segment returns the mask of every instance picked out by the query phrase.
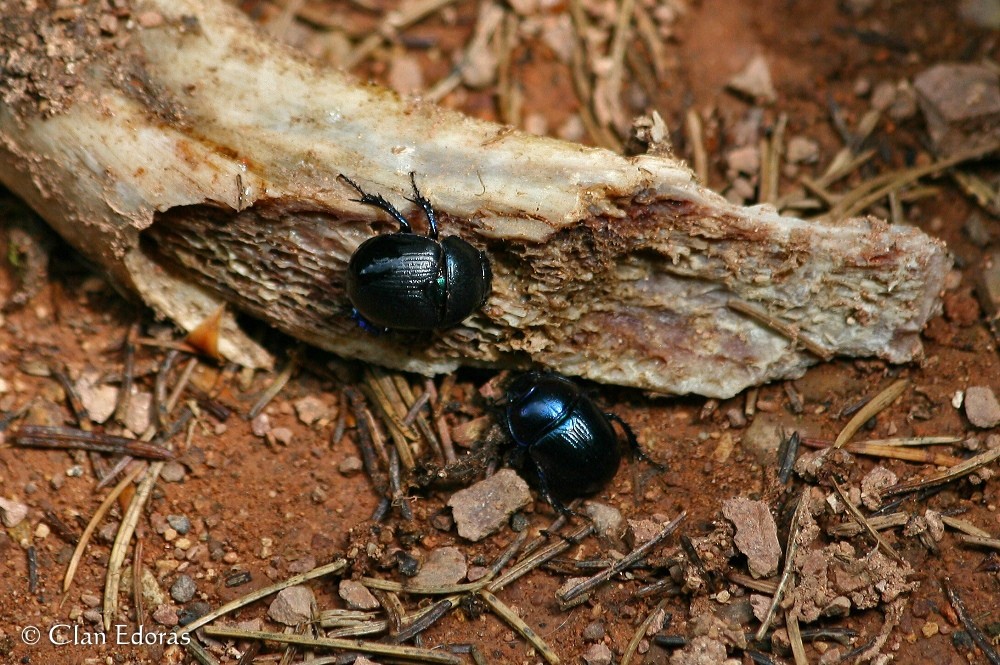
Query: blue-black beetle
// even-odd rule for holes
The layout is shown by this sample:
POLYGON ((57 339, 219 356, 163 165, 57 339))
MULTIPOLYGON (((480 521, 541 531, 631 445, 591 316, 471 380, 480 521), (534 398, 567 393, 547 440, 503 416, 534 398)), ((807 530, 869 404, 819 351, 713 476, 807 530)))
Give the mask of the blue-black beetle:
POLYGON ((491 290, 492 274, 490 263, 485 254, 458 236, 446 236, 439 241, 436 215, 431 204, 419 191, 412 173, 410 173, 415 198, 409 200, 422 208, 428 220, 429 231, 427 237, 415 234, 404 216, 382 196, 370 194, 344 175, 339 176, 361 194, 354 201, 379 208, 393 217, 400 225, 399 232, 371 237, 357 248, 349 261, 346 283, 347 294, 357 314, 372 326, 386 329, 427 330, 445 328, 458 324, 484 304, 491 290))
POLYGON ((508 387, 503 418, 507 431, 518 447, 520 454, 526 457, 523 466, 529 477, 533 476, 543 497, 557 509, 564 513, 569 511, 558 499, 590 495, 602 489, 615 475, 621 460, 619 438, 611 422, 617 422, 622 428, 634 454, 648 461, 629 425, 615 414, 602 412, 579 386, 563 376, 550 373, 530 372, 515 379, 508 387))

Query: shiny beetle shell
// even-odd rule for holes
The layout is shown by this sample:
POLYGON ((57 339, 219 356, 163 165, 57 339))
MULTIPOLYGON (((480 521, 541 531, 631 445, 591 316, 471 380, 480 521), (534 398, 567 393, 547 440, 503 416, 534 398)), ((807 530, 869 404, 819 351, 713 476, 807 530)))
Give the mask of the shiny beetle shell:
MULTIPOLYGON (((553 497, 571 498, 592 494, 603 488, 614 476, 619 466, 621 457, 618 436, 610 420, 622 421, 612 414, 605 414, 570 380, 558 375, 533 372, 520 377, 512 383, 508 391, 504 418, 506 427, 512 439, 524 449, 528 459, 529 473, 535 473, 542 495, 559 509, 561 505, 553 497)), ((630 442, 634 441, 631 431, 625 426, 630 442)))
POLYGON ((381 196, 367 194, 357 185, 342 175, 362 196, 356 201, 377 207, 389 213, 401 224, 399 232, 371 237, 357 248, 349 261, 346 280, 347 295, 357 313, 367 322, 377 327, 403 330, 429 330, 446 328, 459 324, 484 304, 491 291, 492 273, 486 254, 459 237, 449 235, 438 241, 437 220, 430 202, 421 195, 411 175, 415 197, 411 200, 424 210, 429 224, 429 234, 425 236, 415 234, 401 213, 381 196))

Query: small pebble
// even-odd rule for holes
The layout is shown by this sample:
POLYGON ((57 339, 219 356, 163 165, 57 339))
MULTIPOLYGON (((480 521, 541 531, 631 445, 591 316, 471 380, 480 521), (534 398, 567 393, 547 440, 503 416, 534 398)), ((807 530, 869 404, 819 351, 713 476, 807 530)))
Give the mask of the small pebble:
POLYGON ((265 413, 261 413, 251 420, 251 431, 255 437, 263 437, 271 431, 271 426, 269 416, 265 413))
POLYGON ((189 624, 207 614, 211 609, 210 605, 203 601, 196 601, 191 603, 186 607, 181 610, 178 614, 178 623, 182 626, 189 624))
POLYGON ((376 610, 379 606, 379 602, 365 586, 359 582, 352 580, 342 580, 339 585, 338 590, 338 594, 345 602, 348 608, 354 610, 376 610))
POLYGON ((731 427, 736 428, 742 428, 746 426, 747 422, 743 409, 739 408, 731 408, 726 410, 725 415, 731 427))
POLYGON ((480 580, 488 574, 489 570, 488 568, 481 566, 470 566, 467 573, 466 578, 469 582, 474 582, 480 580))
POLYGON ((89 417, 94 423, 104 424, 116 410, 119 391, 117 387, 105 384, 95 385, 96 376, 85 375, 78 380, 75 386, 81 402, 86 410, 89 417))
POLYGON ((1000 405, 995 394, 992 389, 986 386, 970 386, 965 393, 964 406, 968 419, 974 426, 982 428, 991 428, 1000 425, 1000 405))
POLYGON ((606 629, 604 623, 599 621, 592 621, 584 629, 582 636, 585 641, 592 642, 602 641, 606 634, 606 629))
POLYGON ((818 161, 820 152, 818 143, 814 140, 803 136, 794 136, 789 140, 786 152, 786 158, 789 162, 797 164, 812 164, 818 161))
POLYGON ((939 626, 936 622, 932 621, 928 621, 921 627, 921 631, 925 638, 929 638, 939 633, 939 626))
POLYGON ((511 529, 515 532, 519 532, 523 531, 530 526, 530 521, 523 513, 517 512, 511 517, 510 522, 511 529))
POLYGON ((777 572, 782 550, 777 534, 777 527, 767 504, 761 501, 753 501, 740 496, 723 502, 723 515, 734 524, 736 531, 734 542, 737 548, 747 556, 749 572, 755 578, 769 577, 777 572))
POLYGON ((652 519, 629 519, 627 522, 627 528, 625 534, 625 539, 629 546, 635 548, 653 539, 662 530, 663 525, 652 519))
POLYGON ((467 488, 454 493, 448 502, 454 517, 459 535, 471 541, 477 541, 493 533, 502 527, 513 513, 531 502, 532 498, 526 482, 511 469, 502 469, 495 474, 467 488))
POLYGON ((338 471, 345 476, 351 476, 356 474, 363 469, 363 463, 361 459, 352 455, 345 458, 338 466, 338 471))
POLYGON ((173 483, 180 482, 184 479, 186 472, 185 467, 181 463, 174 461, 165 463, 160 476, 163 481, 173 483))
POLYGON ((178 612, 170 605, 164 604, 157 607, 152 614, 152 619, 161 625, 168 627, 176 626, 179 622, 178 612))
POLYGON ((173 599, 179 603, 185 603, 192 600, 197 590, 196 585, 193 579, 187 575, 180 575, 170 588, 170 594, 173 599))
POLYGON ((940 63, 925 70, 915 77, 914 84, 932 142, 940 155, 950 155, 959 151, 986 145, 1000 136, 1000 78, 995 69, 984 63, 940 63))
POLYGON ((242 570, 238 570, 230 572, 225 578, 225 586, 230 588, 240 586, 250 582, 252 578, 250 571, 242 570))
POLYGON ((778 98, 773 85, 768 63, 764 56, 758 55, 750 60, 743 70, 728 81, 727 87, 759 102, 773 102, 778 98))
POLYGON ((294 437, 292 432, 290 429, 283 427, 277 427, 270 431, 269 436, 277 443, 286 446, 290 444, 294 437))
POLYGON ((416 586, 423 586, 434 587, 454 584, 465 578, 468 570, 464 553, 456 547, 443 547, 431 551, 419 572, 412 580, 412 584, 416 586))
POLYGON ((731 149, 726 156, 727 166, 738 174, 753 175, 759 172, 760 168, 760 155, 759 148, 755 145, 751 145, 731 149))
POLYGON ((303 424, 312 425, 318 421, 329 420, 331 416, 331 409, 321 400, 317 396, 310 395, 294 401, 294 408, 299 419, 303 424))
POLYGON ((181 515, 166 515, 166 521, 178 534, 183 535, 187 534, 190 531, 191 523, 188 517, 181 515))
POLYGON ((431 516, 430 521, 431 525, 436 529, 446 532, 450 530, 454 524, 454 520, 448 511, 442 510, 431 516))
POLYGON ((124 426, 132 432, 138 435, 143 433, 149 427, 151 420, 151 412, 153 397, 152 393, 148 392, 137 392, 130 395, 128 403, 128 408, 124 418, 124 426))
POLYGON ((888 81, 882 81, 876 85, 872 93, 871 104, 874 109, 880 111, 886 111, 895 101, 897 89, 895 83, 888 81))
POLYGON ((625 532, 624 518, 619 510, 613 506, 589 500, 585 505, 584 512, 590 519, 593 524, 598 535, 612 541, 619 541, 625 532))
POLYGON ((413 577, 418 574, 421 566, 419 559, 406 552, 402 552, 397 555, 397 568, 400 574, 407 577, 413 577))
POLYGON ((158 27, 164 23, 163 16, 158 12, 150 10, 141 12, 136 17, 138 24, 143 28, 153 28, 158 27))
POLYGON ((288 566, 289 573, 298 574, 307 572, 316 568, 317 562, 316 557, 308 555, 301 558, 291 561, 288 566))
POLYGON ((26 518, 28 511, 28 505, 15 500, 0 497, 0 519, 5 527, 11 528, 19 524, 26 518))
POLYGON ((612 658, 612 653, 609 647, 602 642, 591 645, 582 655, 583 659, 587 665, 610 665, 612 658))
POLYGON ((315 608, 315 596, 310 588, 302 585, 298 585, 282 589, 277 595, 268 608, 268 616, 275 621, 286 625, 293 626, 311 619, 315 608))

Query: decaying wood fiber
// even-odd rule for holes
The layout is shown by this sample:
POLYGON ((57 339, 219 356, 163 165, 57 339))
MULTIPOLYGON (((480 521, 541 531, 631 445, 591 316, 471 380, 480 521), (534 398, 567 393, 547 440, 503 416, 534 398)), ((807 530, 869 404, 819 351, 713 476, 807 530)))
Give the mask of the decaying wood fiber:
MULTIPOLYGON (((226 302, 312 344, 338 353, 420 373, 447 372, 459 365, 542 366, 600 381, 666 392, 725 397, 760 382, 799 375, 818 358, 788 336, 799 334, 825 355, 876 356, 900 363, 920 354, 919 330, 938 307, 938 293, 951 262, 942 244, 919 231, 866 218, 823 224, 781 217, 767 207, 735 207, 697 184, 683 163, 657 156, 630 157, 526 134, 412 101, 319 68, 259 35, 248 21, 227 6, 210 2, 153 0, 128 7, 132 21, 109 36, 94 28, 100 19, 87 7, 51 10, 0 2, 3 80, 0 84, 0 177, 67 239, 106 270, 116 283, 189 330, 226 302), (486 251, 492 262, 495 288, 485 307, 462 325, 440 333, 368 335, 351 320, 343 273, 352 250, 367 237, 395 227, 382 213, 350 201, 357 194, 336 178, 342 172, 410 213, 409 172, 439 212, 443 233, 460 235, 486 251), (741 302, 784 323, 783 334, 730 305, 741 302)), ((238 362, 260 366, 269 359, 228 320, 222 352, 238 362)))

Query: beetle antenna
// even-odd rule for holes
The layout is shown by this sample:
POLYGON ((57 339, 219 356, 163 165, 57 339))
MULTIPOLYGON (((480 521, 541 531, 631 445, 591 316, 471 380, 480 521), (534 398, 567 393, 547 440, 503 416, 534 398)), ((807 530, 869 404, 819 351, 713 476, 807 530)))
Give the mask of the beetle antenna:
POLYGON ((666 467, 648 456, 642 448, 638 441, 636 436, 630 425, 618 415, 614 413, 607 412, 604 415, 609 419, 619 424, 624 432, 632 452, 635 457, 648 463, 662 472, 666 467))
POLYGON ((427 217, 429 228, 429 237, 436 240, 438 237, 438 231, 436 214, 429 200, 424 197, 420 192, 415 181, 415 173, 411 171, 410 176, 412 186, 414 193, 414 198, 407 200, 421 207, 427 217))
POLYGON ((412 229, 409 223, 401 213, 381 195, 376 195, 367 193, 355 182, 343 174, 339 174, 338 178, 344 181, 352 187, 360 194, 361 198, 349 200, 379 208, 394 218, 400 225, 399 231, 403 233, 412 233, 412 229))

